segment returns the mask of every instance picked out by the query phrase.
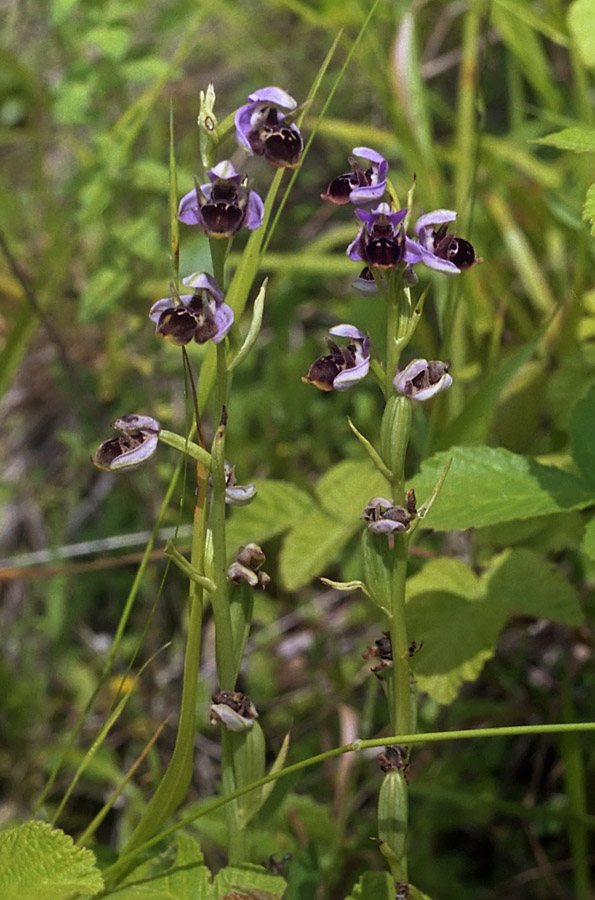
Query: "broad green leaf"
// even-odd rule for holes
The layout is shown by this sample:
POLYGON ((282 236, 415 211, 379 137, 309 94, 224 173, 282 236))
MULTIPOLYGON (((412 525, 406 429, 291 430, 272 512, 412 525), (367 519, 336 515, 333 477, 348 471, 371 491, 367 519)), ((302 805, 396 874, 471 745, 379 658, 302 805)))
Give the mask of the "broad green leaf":
POLYGON ((595 519, 591 519, 589 523, 587 524, 582 545, 582 550, 593 560, 595 560, 595 519))
POLYGON ((576 548, 582 541, 585 529, 583 517, 578 510, 522 520, 513 520, 477 530, 474 536, 474 542, 481 555, 485 558, 486 551, 491 552, 493 547, 512 547, 519 544, 526 548, 532 548, 542 553, 563 551, 569 548, 576 548))
POLYGON ((506 605, 511 613, 549 619, 573 626, 581 625, 584 618, 576 591, 560 571, 534 551, 527 549, 507 550, 494 560, 486 576, 486 602, 506 605))
POLYGON ((595 67, 595 30, 593 26, 595 19, 595 0, 574 0, 568 11, 567 22, 570 31, 584 65, 590 67, 595 67))
POLYGON ((256 483, 257 493, 253 501, 245 507, 234 507, 227 525, 227 543, 230 553, 235 552, 239 546, 251 541, 261 543, 286 531, 306 516, 316 510, 316 503, 306 492, 288 482, 273 480, 263 480, 256 483))
POLYGON ((469 566, 459 560, 452 558, 443 557, 439 559, 428 562, 420 572, 407 579, 407 601, 413 601, 416 596, 423 593, 439 591, 443 590, 460 596, 468 600, 481 600, 483 596, 482 583, 469 566))
POLYGON ((95 857, 92 851, 75 845, 73 839, 62 831, 40 821, 32 821, 0 833, 0 897, 4 900, 26 900, 31 897, 37 900, 63 900, 71 894, 78 893, 94 895, 104 889, 103 879, 95 864, 95 857))
POLYGON ((453 460, 450 470, 435 503, 423 524, 439 530, 460 529, 484 526, 517 519, 524 519, 589 506, 593 501, 592 491, 581 479, 556 467, 545 466, 527 457, 516 454, 502 448, 476 447, 456 447, 446 452, 438 453, 427 461, 412 483, 419 498, 429 495, 449 458, 453 460))
POLYGON ((418 687, 442 704, 448 704, 456 698, 463 681, 473 681, 478 677, 486 660, 494 654, 499 633, 505 621, 508 610, 504 604, 479 600, 471 600, 446 590, 434 590, 411 597, 406 606, 407 635, 409 639, 423 644, 421 651, 412 659, 412 666, 418 687))
POLYGON ((329 564, 336 560, 345 545, 357 527, 357 520, 349 520, 344 523, 339 516, 332 518, 323 512, 314 512, 303 518, 284 538, 279 559, 279 571, 283 585, 286 590, 295 590, 305 585, 313 578, 324 574, 329 564))
POLYGON ((378 872, 368 871, 361 875, 351 894, 345 900, 394 900, 395 894, 395 885, 391 875, 387 872, 378 872))
POLYGON ((591 235, 595 237, 595 184, 592 184, 588 189, 582 211, 582 219, 590 225, 591 231, 591 235))
POLYGON ((156 856, 134 870, 123 886, 110 892, 109 896, 122 900, 212 900, 213 894, 209 872, 204 863, 202 853, 196 840, 183 832, 179 832, 175 839, 173 859, 169 859, 169 849, 161 856, 156 856), (166 863, 162 856, 168 858, 166 863))
POLYGON ((570 436, 573 458, 584 479, 593 488, 595 496, 595 386, 592 386, 588 393, 578 401, 574 407, 570 424, 570 436))
POLYGON ((552 133, 535 140, 534 142, 551 146, 564 150, 570 150, 578 153, 589 152, 595 152, 595 128, 591 128, 582 126, 575 126, 552 133))
POLYGON ((285 891, 286 885, 285 879, 267 872, 261 867, 247 864, 240 867, 229 866, 223 869, 215 876, 213 884, 213 899, 217 900, 233 892, 239 895, 235 900, 280 900, 285 891))
POLYGON ((345 520, 351 517, 359 520, 370 499, 376 496, 385 496, 389 490, 388 483, 371 461, 366 459, 361 461, 347 460, 336 465, 327 471, 316 484, 315 491, 321 505, 331 516, 345 520))

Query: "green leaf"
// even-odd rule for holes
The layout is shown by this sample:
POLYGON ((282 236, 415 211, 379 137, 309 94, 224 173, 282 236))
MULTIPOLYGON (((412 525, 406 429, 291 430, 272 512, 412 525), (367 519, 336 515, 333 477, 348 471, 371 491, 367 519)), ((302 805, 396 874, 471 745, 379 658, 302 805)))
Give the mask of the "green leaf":
POLYGON ((558 468, 543 465, 527 457, 516 454, 502 448, 474 447, 456 447, 445 453, 439 453, 429 459, 413 482, 417 497, 423 497, 429 494, 449 459, 454 460, 441 491, 423 524, 439 530, 459 529, 539 516, 567 510, 584 508, 593 502, 593 492, 581 479, 558 468))
POLYGON ((240 867, 229 866, 221 870, 214 879, 213 886, 213 898, 222 898, 233 890, 237 890, 243 900, 280 900, 285 891, 286 885, 285 879, 267 872, 261 867, 247 864, 240 867), (243 888, 246 892, 245 897, 241 895, 243 888))
POLYGON ((578 401, 574 407, 570 423, 570 436, 573 458, 585 481, 595 489, 595 384, 582 399, 578 401))
POLYGON ((406 608, 407 633, 410 639, 423 644, 423 648, 411 661, 418 687, 440 703, 447 704, 455 699, 464 681, 474 681, 479 675, 486 660, 494 654, 499 633, 505 621, 508 610, 505 605, 483 600, 471 600, 447 590, 434 590, 409 597, 406 608))
POLYGON ((395 894, 395 885, 391 875, 387 872, 377 872, 369 871, 361 875, 351 894, 345 900, 394 900, 395 894))
POLYGON ((578 153, 591 152, 595 152, 595 128, 591 128, 582 126, 573 126, 550 134, 534 140, 533 142, 555 147, 564 150, 570 150, 578 153))
POLYGON ((386 479, 369 460, 346 460, 329 469, 317 482, 315 492, 322 506, 331 516, 345 520, 352 517, 359 520, 370 499, 379 495, 385 495, 389 489, 386 479))
POLYGON ((595 67, 595 30, 593 26, 595 19, 595 0, 574 0, 568 11, 567 24, 584 65, 590 67, 595 67))
POLYGON ((595 237, 595 184, 592 184, 588 189, 582 211, 582 219, 590 225, 591 231, 591 235, 595 237))
POLYGON ((468 600, 481 600, 483 596, 481 581, 469 566, 459 560, 447 557, 429 562, 419 572, 407 579, 407 598, 411 599, 422 593, 442 590, 460 595, 468 600))
POLYGON ((4 900, 25 900, 30 897, 39 900, 63 900, 73 893, 96 894, 103 890, 104 885, 102 877, 95 864, 95 857, 91 850, 75 846, 73 838, 41 821, 32 821, 0 833, 0 897, 4 900))
POLYGON ((595 519, 591 519, 589 523, 587 524, 584 537, 582 544, 582 551, 593 560, 595 560, 595 519))
POLYGON ((507 550, 494 560, 486 576, 486 601, 507 606, 511 613, 544 618, 574 626, 580 625, 584 618, 577 593, 561 572, 537 553, 528 549, 507 550))
POLYGON ((303 518, 284 538, 279 559, 279 571, 282 583, 286 590, 296 590, 305 585, 313 578, 323 574, 330 563, 336 560, 344 546, 357 528, 357 520, 349 520, 345 522, 340 518, 332 518, 323 512, 315 512, 303 518))
POLYGON ((213 891, 210 882, 210 874, 204 863, 202 853, 196 840, 183 832, 179 832, 174 843, 175 856, 172 864, 165 864, 163 857, 169 857, 168 851, 161 856, 157 856, 135 869, 121 888, 111 891, 109 896, 122 900, 213 900, 213 891))
POLYGON ((261 543, 286 531, 304 517, 316 510, 316 505, 312 497, 298 487, 287 482, 274 480, 257 481, 257 494, 253 501, 245 507, 234 507, 226 528, 228 550, 234 554, 238 547, 251 541, 261 543))

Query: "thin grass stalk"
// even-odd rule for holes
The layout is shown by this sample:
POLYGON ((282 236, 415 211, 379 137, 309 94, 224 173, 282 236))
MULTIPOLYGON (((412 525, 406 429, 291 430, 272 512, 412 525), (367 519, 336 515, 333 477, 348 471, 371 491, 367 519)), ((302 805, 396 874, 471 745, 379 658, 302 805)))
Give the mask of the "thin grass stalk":
MULTIPOLYGON (((290 765, 270 773, 255 781, 236 790, 233 794, 217 798, 201 807, 201 809, 185 816, 149 840, 135 851, 128 854, 104 872, 104 876, 112 881, 114 874, 124 864, 129 865, 138 853, 143 852, 174 834, 180 829, 188 826, 247 793, 281 778, 287 777, 349 752, 354 752, 383 747, 387 744, 401 744, 408 745, 440 743, 461 740, 473 740, 541 734, 559 734, 589 732, 595 732, 595 721, 589 722, 528 725, 408 734, 394 734, 377 739, 357 740, 290 765)), ((547 809, 544 814, 559 817, 559 812, 547 809)))
MULTIPOLYGON (((590 870, 588 834, 585 822, 586 810, 586 783, 585 770, 580 738, 577 733, 566 733, 561 736, 560 745, 564 769, 564 781, 568 807, 573 816, 568 823, 568 837, 573 862, 572 871, 574 900, 589 900, 592 896, 590 885, 590 870)), ((562 683, 562 699, 564 719, 569 722, 576 718, 571 692, 568 665, 565 665, 562 683)))

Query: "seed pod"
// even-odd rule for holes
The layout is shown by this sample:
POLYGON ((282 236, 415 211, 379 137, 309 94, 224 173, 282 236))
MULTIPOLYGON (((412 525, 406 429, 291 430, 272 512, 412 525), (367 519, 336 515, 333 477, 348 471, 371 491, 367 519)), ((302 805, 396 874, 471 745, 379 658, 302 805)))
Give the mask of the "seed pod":
POLYGON ((407 832, 408 808, 408 802, 407 785, 404 772, 395 768, 386 772, 380 791, 378 807, 378 833, 381 844, 381 852, 397 865, 405 854, 405 848, 407 832))
MULTIPOLYGON (((408 397, 396 394, 390 397, 386 405, 381 424, 380 447, 381 456, 386 466, 396 475, 403 472, 405 453, 410 432, 411 414, 411 403, 408 397)), ((395 503, 401 503, 403 498, 393 497, 395 503)))

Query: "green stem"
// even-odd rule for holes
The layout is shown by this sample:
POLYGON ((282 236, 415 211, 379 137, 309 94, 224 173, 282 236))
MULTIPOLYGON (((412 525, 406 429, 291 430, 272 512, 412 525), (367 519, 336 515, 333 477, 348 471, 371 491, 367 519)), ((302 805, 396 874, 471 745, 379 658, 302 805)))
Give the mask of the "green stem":
POLYGON ((212 447, 212 475, 213 491, 211 504, 210 525, 213 541, 213 578, 218 588, 210 596, 215 622, 215 650, 217 674, 220 687, 224 690, 233 690, 235 685, 234 673, 235 669, 233 654, 234 645, 229 600, 229 584, 226 575, 225 476, 224 465, 226 414, 224 407, 221 420, 214 437, 212 447))
POLYGON ((167 445, 172 447, 180 452, 185 454, 196 461, 202 463, 205 467, 209 468, 211 463, 211 457, 207 450, 184 437, 172 432, 162 429, 158 436, 160 441, 167 445))
MULTIPOLYGON (((239 826, 239 804, 234 800, 225 808, 227 829, 228 865, 238 865, 246 862, 247 855, 246 842, 246 830, 239 826)), ((234 739, 236 735, 226 729, 224 725, 221 725, 222 771, 222 790, 224 795, 229 796, 237 791, 237 786, 234 765, 234 739)))
MULTIPOLYGON (((584 820, 586 813, 586 777, 580 741, 577 734, 569 733, 562 735, 561 742, 562 757, 564 764, 564 780, 569 810, 575 815, 568 823, 568 836, 573 862, 573 895, 576 900, 588 900, 591 896, 589 871, 588 834, 584 820)), ((564 710, 564 717, 570 722, 576 717, 571 693, 569 672, 566 667, 562 682, 562 699, 564 710)))
POLYGON ((385 376, 386 380, 385 391, 385 399, 390 398, 393 392, 393 387, 392 383, 398 367, 400 351, 397 341, 397 337, 400 329, 401 297, 400 293, 390 291, 387 300, 387 330, 386 363, 385 376))
MULTIPOLYGON (((222 796, 202 805, 199 811, 185 816, 176 823, 149 840, 131 856, 143 851, 167 838, 181 828, 185 827, 249 792, 276 780, 296 774, 306 769, 320 764, 349 752, 358 752, 363 750, 383 747, 389 744, 409 744, 439 743, 460 740, 521 736, 540 734, 558 734, 588 732, 595 732, 595 722, 580 722, 514 726, 409 734, 396 734, 368 740, 357 740, 282 768, 238 789, 231 795, 222 796)), ((104 871, 104 877, 113 883, 114 873, 125 864, 130 865, 132 860, 123 858, 104 871)), ((560 817, 560 811, 547 808, 542 811, 545 817, 560 817)))
POLYGON ((408 534, 403 532, 394 534, 394 550, 393 554, 391 612, 389 627, 392 649, 393 662, 391 678, 390 703, 390 722, 393 733, 408 733, 410 729, 410 714, 411 710, 409 680, 410 680, 408 643, 405 618, 405 590, 408 556, 408 534))
POLYGON ((222 291, 225 291, 224 283, 225 263, 229 248, 231 243, 230 239, 212 238, 209 241, 211 258, 213 269, 213 276, 222 291))
MULTIPOLYGON (((174 750, 166 771, 123 851, 125 855, 130 854, 153 837, 163 823, 175 810, 185 798, 194 768, 194 748, 197 690, 201 643, 203 606, 203 588, 191 580, 189 587, 189 620, 185 659, 180 716, 174 750)), ((206 534, 206 509, 208 470, 199 462, 197 468, 197 499, 195 507, 191 554, 191 565, 197 571, 203 571, 206 534)), ((125 869, 117 874, 121 877, 126 873, 125 869)))

